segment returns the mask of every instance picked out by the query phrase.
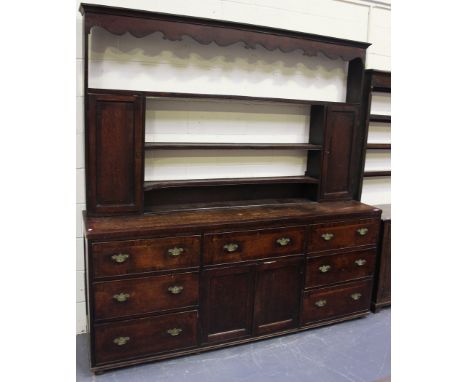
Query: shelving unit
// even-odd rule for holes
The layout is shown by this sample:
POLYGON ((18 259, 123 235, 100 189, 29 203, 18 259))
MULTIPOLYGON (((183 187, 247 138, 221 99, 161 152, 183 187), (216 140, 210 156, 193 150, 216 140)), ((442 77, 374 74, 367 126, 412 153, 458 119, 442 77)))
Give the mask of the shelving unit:
MULTIPOLYGON (((374 276, 374 287, 371 308, 373 312, 377 313, 384 307, 391 306, 391 204, 383 204, 378 206, 382 211, 380 227, 378 251, 376 259, 376 272, 374 276)), ((362 107, 363 113, 362 121, 364 122, 366 141, 368 134, 370 122, 389 124, 391 123, 391 115, 382 115, 370 114, 372 99, 372 94, 377 92, 391 94, 391 73, 382 71, 371 70, 367 70, 364 88, 364 94, 362 107)), ((391 151, 391 143, 368 143, 364 147, 362 164, 364 169, 366 157, 366 150, 382 150, 391 151)), ((364 171, 361 180, 360 196, 362 192, 363 177, 368 178, 391 177, 391 170, 386 171, 364 171)))
POLYGON ((360 114, 367 43, 253 25, 103 6, 81 4, 84 17, 84 70, 86 169, 86 210, 84 214, 88 325, 90 333, 91 369, 96 372, 201 352, 305 330, 364 316, 369 313, 381 210, 359 202, 361 155, 366 145, 360 114), (253 49, 260 45, 269 50, 279 49, 284 55, 300 49, 306 57, 322 54, 329 59, 341 59, 348 62, 345 102, 255 97, 219 94, 201 94, 88 88, 89 36, 97 26, 117 35, 129 33, 138 39, 159 31, 167 40, 176 41, 187 35, 205 45, 212 43, 225 47, 238 43, 253 49), (308 143, 145 142, 146 106, 148 97, 167 99, 256 101, 307 105, 310 116, 308 143), (305 161, 299 176, 252 177, 145 181, 145 158, 166 150, 176 157, 179 150, 206 150, 215 156, 226 150, 277 150, 279 159, 284 150, 299 150, 305 161))
POLYGON ((387 177, 391 176, 391 170, 365 171, 364 169, 366 158, 366 152, 369 150, 391 151, 391 143, 371 143, 367 142, 369 127, 370 122, 389 124, 391 123, 391 115, 375 114, 371 114, 372 97, 373 93, 391 93, 391 73, 389 72, 376 70, 366 70, 366 75, 364 85, 361 121, 364 126, 364 142, 362 153, 362 161, 361 176, 359 192, 359 198, 361 198, 363 182, 364 178, 373 177, 387 177))

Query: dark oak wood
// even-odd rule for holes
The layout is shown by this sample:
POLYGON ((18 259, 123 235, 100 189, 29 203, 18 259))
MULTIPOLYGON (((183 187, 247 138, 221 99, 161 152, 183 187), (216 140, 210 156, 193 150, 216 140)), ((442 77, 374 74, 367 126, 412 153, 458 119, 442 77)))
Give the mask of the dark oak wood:
POLYGON ((342 248, 363 246, 376 244, 379 232, 379 221, 376 219, 366 219, 348 222, 327 223, 312 225, 309 234, 309 238, 307 250, 309 253, 333 250, 342 248))
POLYGON ((391 72, 372 69, 370 69, 365 72, 370 76, 371 80, 370 87, 372 91, 377 92, 382 92, 391 93, 391 72))
POLYGON ((360 159, 360 164, 356 172, 359 184, 354 194, 354 199, 360 200, 362 194, 363 180, 365 176, 391 176, 389 172, 382 175, 382 172, 365 172, 366 150, 368 149, 391 150, 391 144, 377 144, 367 143, 369 127, 369 122, 391 123, 391 117, 386 115, 370 115, 373 93, 377 91, 391 93, 391 72, 372 70, 366 70, 362 95, 361 112, 361 120, 362 132, 358 144, 361 148, 359 153, 360 159))
POLYGON ((96 217, 88 216, 85 212, 85 233, 88 239, 99 240, 126 238, 148 237, 166 234, 170 232, 175 233, 184 232, 188 233, 197 231, 227 229, 241 226, 246 227, 254 227, 285 224, 300 224, 349 218, 372 217, 379 218, 381 213, 379 209, 354 201, 340 201, 336 202, 284 204, 264 206, 258 206, 234 207, 228 210, 224 208, 218 208, 195 211, 183 211, 171 213, 159 213, 136 216, 96 217))
POLYGON ((167 310, 192 307, 198 305, 198 294, 199 290, 198 277, 198 273, 183 273, 150 277, 111 281, 98 282, 93 285, 94 292, 95 308, 94 314, 96 322, 99 320, 139 315, 150 313, 155 313, 167 310), (119 297, 126 300, 118 300, 119 297))
POLYGON ((305 176, 286 176, 284 177, 273 177, 229 178, 202 179, 178 180, 148 181, 144 183, 144 188, 146 192, 154 189, 171 188, 188 187, 200 186, 204 187, 211 186, 253 184, 266 184, 289 183, 309 183, 314 184, 318 183, 318 180, 314 178, 305 176))
POLYGON ((239 266, 228 268, 218 268, 204 271, 202 277, 202 312, 203 342, 209 343, 226 341, 239 338, 250 336, 252 332, 252 319, 254 295, 255 267, 251 265, 247 266, 239 266))
POLYGON ((364 172, 364 177, 384 177, 391 176, 391 170, 383 170, 381 171, 368 171, 364 172))
POLYGON ((365 57, 366 49, 370 44, 366 43, 287 30, 262 26, 209 19, 152 12, 130 9, 87 4, 81 4, 80 11, 85 17, 85 29, 88 34, 92 27, 99 26, 114 34, 121 35, 129 31, 134 37, 143 37, 155 32, 162 32, 166 39, 173 41, 179 40, 186 34, 202 44, 207 44, 214 42, 220 46, 228 46, 238 42, 244 43, 246 48, 255 48, 258 44, 269 50, 279 49, 283 52, 289 52, 299 49, 303 50, 305 55, 311 56, 321 53, 332 59, 341 58, 345 60, 361 59, 365 57))
POLYGON ((169 237, 155 239, 114 241, 106 242, 96 242, 91 245, 92 251, 93 266, 95 278, 99 278, 111 276, 119 276, 135 274, 143 274, 148 272, 166 270, 198 267, 200 263, 200 254, 201 236, 191 236, 169 237))
POLYGON ((391 150, 391 144, 389 143, 367 143, 367 149, 370 150, 391 150))
POLYGON ((86 138, 86 158, 87 167, 86 176, 87 210, 90 213, 119 214, 131 212, 141 212, 143 207, 142 191, 143 169, 143 142, 144 138, 143 117, 143 100, 139 96, 107 95, 99 95, 89 94, 87 107, 88 111, 86 138))
POLYGON ((96 325, 94 332, 94 342, 95 346, 94 359, 94 364, 98 365, 106 363, 129 359, 134 357, 193 347, 197 345, 197 325, 198 315, 197 311, 182 312, 184 313, 171 314, 119 322, 96 325), (122 337, 128 338, 127 343, 120 345, 114 343, 114 340, 122 337), (181 329, 180 334, 173 336, 166 331, 173 329, 181 329))
POLYGON ((89 88, 88 92, 95 94, 105 94, 128 95, 138 95, 145 98, 171 98, 188 100, 197 99, 209 100, 211 99, 216 100, 235 101, 258 102, 293 104, 312 105, 316 104, 319 105, 354 105, 358 106, 360 102, 349 102, 345 103, 341 102, 325 101, 306 99, 308 100, 301 99, 270 97, 249 96, 226 94, 215 94, 197 93, 175 92, 145 91, 140 90, 114 89, 93 88, 89 88))
POLYGON ((368 310, 372 292, 372 278, 364 281, 357 281, 326 288, 312 289, 305 291, 303 302, 303 309, 301 318, 303 326, 308 323, 345 315, 356 312, 368 310))
POLYGON ((375 266, 376 249, 362 250, 310 258, 307 261, 305 287, 309 288, 349 281, 356 279, 372 276, 375 266))
POLYGON ((379 247, 377 259, 377 264, 375 276, 374 289, 372 299, 371 309, 375 313, 379 312, 383 307, 387 307, 391 305, 391 205, 378 205, 382 209, 381 230, 379 241, 379 247))
POLYGON ((246 150, 244 149, 253 150, 321 150, 321 146, 317 145, 302 143, 197 143, 175 142, 149 142, 145 144, 145 150, 185 150, 189 149, 202 150, 218 149, 239 150, 246 150))
POLYGON ((352 199, 353 190, 357 184, 353 175, 355 172, 357 156, 357 149, 356 145, 358 125, 358 108, 353 106, 346 105, 346 106, 327 107, 327 116, 323 154, 322 173, 320 185, 320 198, 323 200, 329 200, 352 199))
POLYGON ((282 256, 286 255, 299 254, 304 252, 304 241, 305 227, 290 227, 268 230, 255 230, 213 234, 206 234, 204 237, 204 245, 205 251, 204 260, 204 264, 222 264, 234 262, 239 262, 275 256, 282 256))
MULTIPOLYGON (((239 344, 363 316, 368 313, 377 237, 374 231, 382 211, 354 200, 358 191, 366 130, 360 112, 367 77, 364 70, 366 48, 370 44, 267 27, 112 7, 83 4, 85 64, 87 210, 84 214, 86 257, 86 286, 92 370, 99 371, 239 344), (226 46, 241 42, 248 48, 262 46, 268 50, 279 49, 285 53, 300 49, 307 55, 325 54, 328 58, 349 60, 346 103, 267 97, 103 89, 88 88, 89 35, 95 26, 120 35, 128 32, 139 38, 158 31, 171 41, 190 36, 200 43, 226 46), (144 142, 145 104, 148 97, 183 99, 210 99, 310 105, 309 141, 302 143, 210 143, 144 142), (304 176, 144 181, 143 155, 145 150, 307 150, 307 167, 304 176), (329 299, 327 308, 317 311, 314 307, 315 298, 329 299), (333 266, 327 275, 316 274, 322 263, 333 266), (321 235, 327 231, 337 236, 324 244, 321 235), (369 228, 367 234, 355 237, 358 228, 369 228), (357 293, 361 294, 356 300, 349 296, 357 293)), ((385 77, 373 83, 373 91, 385 90, 389 81, 385 77)))
POLYGON ((369 117, 369 121, 371 122, 390 123, 391 123, 391 116, 389 115, 381 115, 371 114, 369 117))
POLYGON ((254 318, 254 334, 259 335, 287 329, 297 326, 298 321, 300 292, 302 281, 300 276, 303 269, 303 257, 284 260, 273 260, 264 262, 256 267, 257 273, 255 291, 254 318))

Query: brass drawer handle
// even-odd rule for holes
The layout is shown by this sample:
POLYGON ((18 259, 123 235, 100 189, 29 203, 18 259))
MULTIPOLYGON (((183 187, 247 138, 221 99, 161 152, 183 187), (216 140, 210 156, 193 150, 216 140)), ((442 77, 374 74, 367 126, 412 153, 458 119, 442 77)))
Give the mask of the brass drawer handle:
POLYGON ((368 232, 368 228, 358 228, 356 232, 361 236, 365 236, 368 232))
POLYGON ((324 299, 320 300, 319 300, 315 302, 315 305, 318 307, 324 307, 327 303, 328 302, 324 299))
POLYGON ((112 297, 117 301, 120 302, 124 302, 128 300, 130 296, 129 294, 125 293, 118 293, 120 294, 116 294, 112 297))
POLYGON ((118 264, 125 262, 129 258, 129 254, 123 254, 119 253, 119 254, 112 255, 111 258, 115 263, 120 263, 118 264))
POLYGON ((168 291, 173 294, 179 294, 183 291, 184 287, 183 286, 176 285, 168 287, 168 291))
POLYGON ((182 329, 180 328, 175 328, 167 330, 167 333, 172 336, 178 336, 182 331, 182 329))
POLYGON ((368 262, 364 259, 357 259, 354 263, 358 266, 362 266, 366 264, 368 262))
POLYGON ((324 273, 328 272, 331 268, 331 266, 329 265, 323 265, 318 268, 322 273, 324 273))
POLYGON ((115 345, 121 346, 127 344, 128 341, 129 343, 130 337, 118 337, 113 340, 113 341, 115 345))
POLYGON ((180 247, 176 247, 172 248, 167 250, 169 251, 167 251, 170 256, 175 257, 179 256, 184 252, 184 248, 180 247))
POLYGON ((363 294, 358 293, 354 293, 350 295, 351 298, 356 301, 360 299, 362 295, 363 294))
POLYGON ((281 246, 285 246, 289 244, 291 241, 292 240, 288 237, 284 237, 277 239, 276 242, 278 244, 281 246))
POLYGON ((327 241, 331 240, 334 236, 334 234, 332 233, 325 233, 321 235, 322 238, 326 241, 327 241))
POLYGON ((223 249, 228 252, 235 252, 239 247, 240 246, 236 243, 228 243, 223 246, 223 249))

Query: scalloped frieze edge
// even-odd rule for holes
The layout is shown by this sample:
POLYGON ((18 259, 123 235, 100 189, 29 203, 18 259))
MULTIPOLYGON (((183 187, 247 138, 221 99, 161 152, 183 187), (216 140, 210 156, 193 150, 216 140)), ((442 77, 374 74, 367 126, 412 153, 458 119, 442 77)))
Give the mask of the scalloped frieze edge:
POLYGON ((128 33, 137 38, 142 38, 156 32, 162 33, 164 38, 170 41, 180 41, 185 36, 191 37, 200 44, 207 45, 213 42, 219 46, 226 47, 239 42, 243 43, 245 48, 254 49, 259 45, 270 51, 278 49, 285 54, 297 50, 301 50, 305 56, 316 56, 319 52, 330 59, 341 59, 348 61, 358 58, 363 59, 366 49, 352 46, 341 45, 304 38, 250 30, 183 22, 171 21, 156 19, 127 17, 129 16, 93 14, 88 14, 85 18, 85 33, 89 34, 93 27, 100 27, 115 35, 121 35, 128 33))

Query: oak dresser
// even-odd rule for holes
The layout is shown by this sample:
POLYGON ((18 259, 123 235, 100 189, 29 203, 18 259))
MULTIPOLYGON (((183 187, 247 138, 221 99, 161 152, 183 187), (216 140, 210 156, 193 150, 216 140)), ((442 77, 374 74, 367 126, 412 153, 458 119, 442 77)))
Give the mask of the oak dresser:
POLYGON ((86 150, 86 210, 83 214, 86 256, 86 286, 91 355, 91 369, 95 372, 210 350, 300 331, 363 316, 369 313, 371 301, 381 210, 359 202, 364 132, 360 116, 366 43, 252 25, 102 6, 81 4, 84 21, 85 146, 86 150), (300 48, 306 56, 322 54, 329 58, 348 61, 346 103, 257 97, 88 88, 89 35, 96 26, 118 35, 128 32, 139 38, 157 31, 172 41, 187 35, 202 44, 215 43, 224 47, 240 41, 250 48, 260 45, 269 50, 280 49, 284 54, 300 48), (145 142, 145 106, 147 97, 257 101, 306 104, 310 109, 310 141, 299 144, 238 144, 145 142), (152 149, 178 150, 193 149, 306 150, 308 170, 301 176, 144 181, 144 154, 152 149))

